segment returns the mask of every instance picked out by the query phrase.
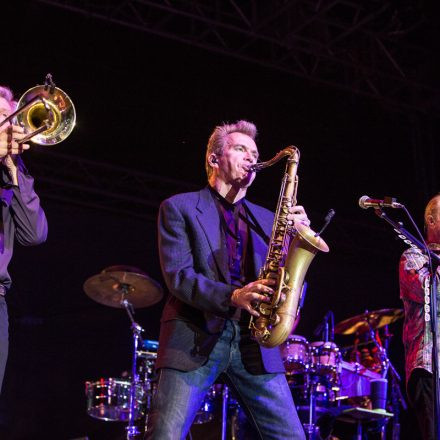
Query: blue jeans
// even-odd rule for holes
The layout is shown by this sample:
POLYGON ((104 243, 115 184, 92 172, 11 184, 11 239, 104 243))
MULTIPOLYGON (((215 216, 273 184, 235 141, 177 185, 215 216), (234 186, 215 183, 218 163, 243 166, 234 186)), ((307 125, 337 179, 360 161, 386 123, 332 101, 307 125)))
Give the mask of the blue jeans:
POLYGON ((224 331, 212 351, 207 362, 202 366, 192 371, 186 372, 165 368, 161 369, 156 393, 153 402, 152 410, 148 418, 148 426, 146 439, 167 440, 185 439, 197 412, 205 395, 221 373, 225 374, 237 393, 241 404, 245 405, 262 439, 285 440, 305 440, 305 435, 294 405, 291 393, 284 374, 268 374, 254 375, 247 372, 242 362, 239 347, 240 333, 238 325, 235 321, 227 321, 224 331))

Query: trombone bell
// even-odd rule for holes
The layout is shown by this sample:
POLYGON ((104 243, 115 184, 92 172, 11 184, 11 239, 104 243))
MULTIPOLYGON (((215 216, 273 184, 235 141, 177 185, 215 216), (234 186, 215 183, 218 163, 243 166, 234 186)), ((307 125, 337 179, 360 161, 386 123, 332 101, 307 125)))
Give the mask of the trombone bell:
POLYGON ((43 85, 39 85, 30 89, 23 94, 18 103, 19 112, 16 117, 18 124, 22 126, 29 134, 25 139, 41 145, 53 145, 59 143, 69 136, 75 125, 76 117, 75 108, 72 101, 65 92, 58 88, 51 88, 43 85), (23 107, 23 111, 19 110, 23 107))

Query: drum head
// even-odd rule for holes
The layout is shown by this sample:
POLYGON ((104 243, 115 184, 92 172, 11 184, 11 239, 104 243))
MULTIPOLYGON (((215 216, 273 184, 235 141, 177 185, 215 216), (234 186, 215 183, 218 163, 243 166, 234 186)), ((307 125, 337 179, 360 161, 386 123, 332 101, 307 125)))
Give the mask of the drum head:
POLYGON ((307 340, 305 337, 298 335, 290 335, 287 339, 281 346, 281 351, 283 363, 288 375, 296 374, 305 372, 308 369, 310 361, 309 350, 309 345, 307 340))

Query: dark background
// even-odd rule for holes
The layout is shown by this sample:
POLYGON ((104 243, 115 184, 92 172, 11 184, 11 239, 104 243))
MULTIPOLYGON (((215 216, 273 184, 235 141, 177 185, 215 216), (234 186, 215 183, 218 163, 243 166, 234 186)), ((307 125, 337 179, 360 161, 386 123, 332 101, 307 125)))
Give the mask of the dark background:
MULTIPOLYGON (((114 264, 137 266, 163 284, 157 254, 155 216, 161 198, 205 185, 204 150, 212 128, 223 121, 252 120, 259 129, 258 143, 262 160, 271 158, 277 151, 293 143, 301 148, 299 203, 304 205, 317 230, 330 207, 336 210, 336 217, 324 235, 332 251, 316 258, 307 275, 309 286, 301 321, 295 333, 314 341, 313 331, 328 310, 333 310, 336 322, 369 310, 400 307, 397 268, 398 259, 405 246, 388 226, 370 211, 360 210, 356 201, 365 193, 374 197, 393 196, 406 205, 421 228, 423 209, 430 197, 438 191, 438 104, 414 110, 337 87, 157 36, 35 1, 18 1, 2 6, 2 84, 10 86, 19 97, 25 90, 43 81, 47 71, 53 73, 55 81, 75 102, 78 124, 70 137, 57 147, 34 146, 24 157, 33 176, 49 221, 49 241, 35 248, 17 248, 10 269, 15 284, 7 296, 10 314, 10 354, 0 406, 4 421, 4 438, 25 439, 121 438, 122 425, 97 421, 87 416, 83 382, 101 377, 118 377, 130 367, 130 325, 124 311, 97 304, 85 295, 82 286, 87 278, 114 264)), ((435 78, 438 41, 436 10, 428 3, 414 2, 425 19, 415 38, 433 55, 425 66, 411 66, 412 60, 400 59, 406 66, 421 67, 419 81, 435 78)), ((250 199, 273 209, 277 201, 282 165, 261 173, 248 194, 250 199)), ((145 329, 145 338, 157 339, 162 303, 136 311, 136 318, 145 329)), ((401 320, 390 328, 393 334, 389 355, 404 380, 401 320)), ((417 439, 415 419, 409 411, 402 413, 402 439, 417 439)), ((337 337, 339 346, 351 345, 352 337, 337 337)), ((409 222, 402 212, 391 212, 392 218, 409 222)))

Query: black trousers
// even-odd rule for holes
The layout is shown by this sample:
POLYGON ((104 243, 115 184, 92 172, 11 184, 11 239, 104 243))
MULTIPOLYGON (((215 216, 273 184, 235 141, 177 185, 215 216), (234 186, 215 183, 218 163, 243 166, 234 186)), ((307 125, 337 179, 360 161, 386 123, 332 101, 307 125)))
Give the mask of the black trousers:
POLYGON ((433 377, 431 373, 421 368, 416 368, 413 371, 408 382, 407 390, 409 402, 415 412, 422 437, 425 440, 435 440, 434 425, 434 417, 433 412, 434 404, 433 381, 433 377))
POLYGON ((9 343, 8 340, 8 316, 7 305, 4 296, 0 295, 0 394, 6 365, 8 354, 9 343))

